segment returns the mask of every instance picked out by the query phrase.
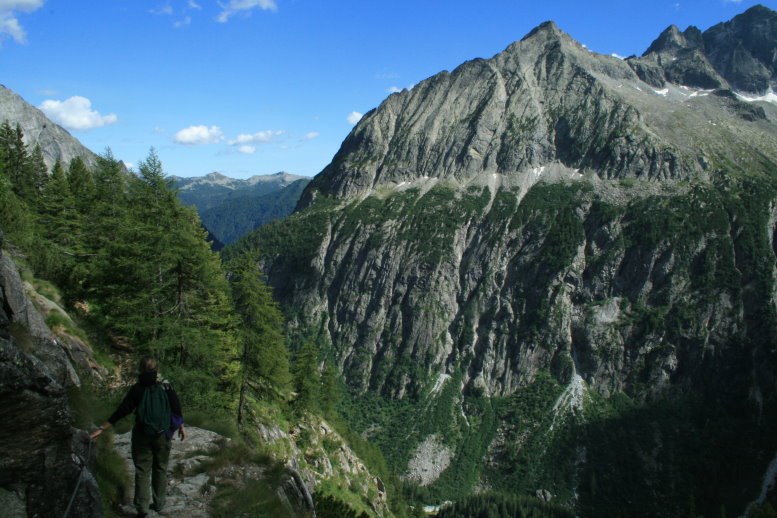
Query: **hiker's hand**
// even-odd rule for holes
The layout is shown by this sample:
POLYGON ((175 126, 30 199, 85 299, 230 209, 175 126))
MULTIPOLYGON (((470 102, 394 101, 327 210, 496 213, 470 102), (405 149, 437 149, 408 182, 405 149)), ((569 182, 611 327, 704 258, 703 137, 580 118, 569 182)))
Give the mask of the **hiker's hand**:
POLYGON ((186 435, 185 428, 184 430, 184 425, 182 424, 179 429, 179 436, 181 441, 183 441, 185 439, 186 435))
POLYGON ((111 426, 110 422, 106 422, 99 428, 95 431, 90 434, 90 440, 92 440, 99 436, 102 432, 111 426))

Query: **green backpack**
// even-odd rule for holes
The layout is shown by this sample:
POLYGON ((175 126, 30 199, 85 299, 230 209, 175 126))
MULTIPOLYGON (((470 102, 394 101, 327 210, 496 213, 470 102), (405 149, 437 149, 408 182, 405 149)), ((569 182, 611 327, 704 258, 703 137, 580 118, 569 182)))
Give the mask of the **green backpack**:
POLYGON ((145 388, 137 411, 143 426, 144 434, 150 436, 156 436, 165 431, 170 427, 171 417, 171 412, 169 400, 163 384, 159 382, 145 388))

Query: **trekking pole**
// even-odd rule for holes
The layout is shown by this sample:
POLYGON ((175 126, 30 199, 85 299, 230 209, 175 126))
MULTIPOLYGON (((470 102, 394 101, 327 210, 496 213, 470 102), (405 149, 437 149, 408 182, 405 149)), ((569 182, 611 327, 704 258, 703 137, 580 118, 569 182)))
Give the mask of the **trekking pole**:
POLYGON ((86 459, 82 461, 75 488, 71 496, 70 500, 62 518, 67 518, 68 516, 81 483, 83 472, 91 455, 92 444, 93 440, 89 438, 86 459))

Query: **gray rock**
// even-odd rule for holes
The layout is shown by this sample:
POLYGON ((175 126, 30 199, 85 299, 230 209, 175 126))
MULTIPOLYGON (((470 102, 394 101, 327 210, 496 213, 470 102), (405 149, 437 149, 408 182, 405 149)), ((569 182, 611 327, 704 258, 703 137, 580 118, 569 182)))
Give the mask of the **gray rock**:
POLYGON ((0 429, 0 487, 24 487, 28 516, 63 516, 74 492, 72 516, 95 517, 103 516, 96 483, 91 475, 86 434, 71 429, 72 420, 63 387, 51 377, 49 369, 38 359, 19 350, 11 341, 0 339, 0 395, 3 401, 0 418, 4 424, 0 429), (75 493, 76 483, 80 478, 79 490, 75 493))
POLYGON ((7 489, 0 487, 0 507, 3 511, 3 516, 7 518, 27 518, 26 505, 23 488, 15 489, 7 489))
POLYGON ((739 92, 762 95, 769 91, 777 78, 777 66, 773 58, 777 48, 777 13, 763 6, 755 6, 728 22, 720 23, 701 33, 698 28, 692 26, 682 32, 674 25, 666 29, 651 45, 640 59, 630 59, 629 63, 643 80, 655 86, 660 75, 656 67, 660 68, 667 81, 677 84, 706 89, 731 88, 739 92))
POLYGON ((5 317, 14 325, 12 331, 16 338, 17 344, 25 351, 32 354, 41 359, 56 380, 68 387, 80 385, 80 379, 62 347, 46 324, 44 319, 27 295, 25 288, 14 262, 6 252, 0 250, 0 290, 3 294, 4 306, 8 312, 5 317))
POLYGON ((36 145, 40 145, 43 152, 45 163, 50 170, 58 159, 66 168, 71 160, 77 156, 82 158, 88 167, 96 166, 96 155, 85 147, 66 130, 48 119, 43 112, 29 104, 15 93, 0 84, 0 123, 8 120, 13 127, 18 123, 21 127, 24 133, 25 144, 32 148, 36 145))

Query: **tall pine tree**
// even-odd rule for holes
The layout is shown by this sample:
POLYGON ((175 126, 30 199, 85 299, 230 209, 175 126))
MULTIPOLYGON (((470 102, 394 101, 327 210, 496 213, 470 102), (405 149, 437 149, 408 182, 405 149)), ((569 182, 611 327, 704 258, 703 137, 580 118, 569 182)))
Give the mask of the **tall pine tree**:
POLYGON ((240 315, 241 323, 240 336, 242 343, 238 381, 239 385, 238 423, 243 424, 247 411, 247 406, 250 396, 275 398, 282 397, 287 390, 290 380, 288 355, 284 337, 281 331, 283 324, 283 318, 268 288, 260 279, 255 262, 246 254, 234 264, 231 274, 232 295, 236 311, 240 315))

